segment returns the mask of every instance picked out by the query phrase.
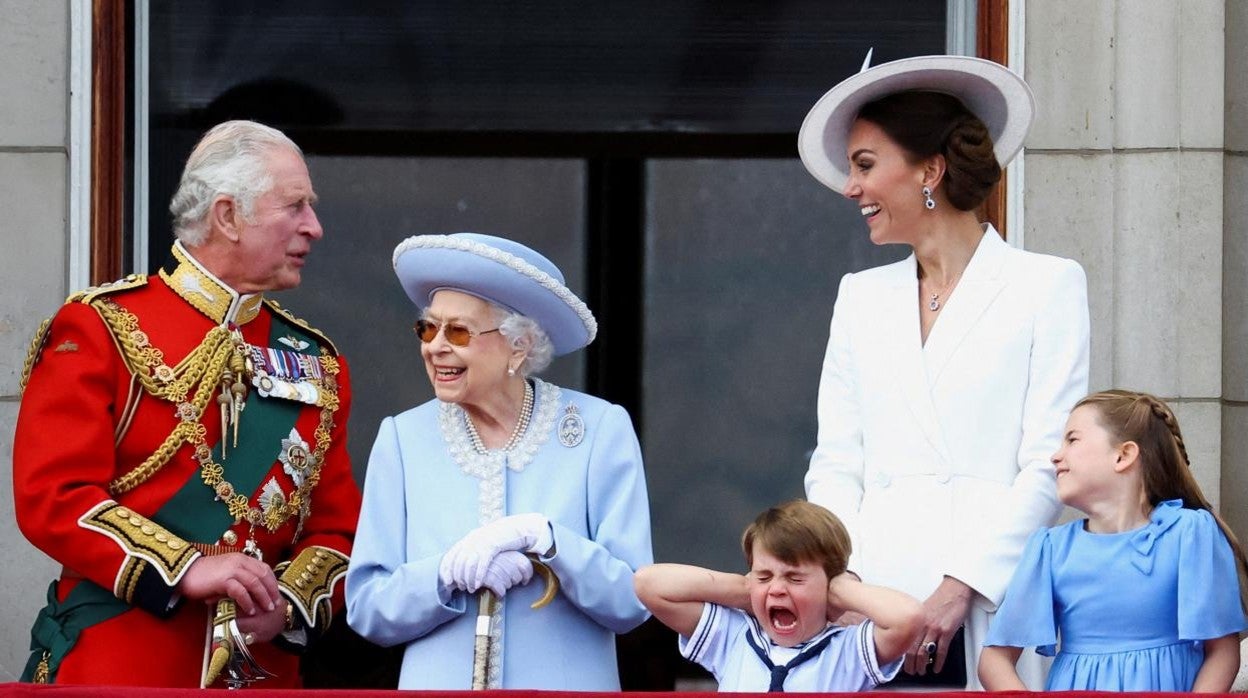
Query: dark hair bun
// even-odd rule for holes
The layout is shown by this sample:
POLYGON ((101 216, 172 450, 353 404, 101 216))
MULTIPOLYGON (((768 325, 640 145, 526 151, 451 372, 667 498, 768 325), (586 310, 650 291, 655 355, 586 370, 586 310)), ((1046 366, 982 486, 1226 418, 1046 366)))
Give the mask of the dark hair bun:
POLYGON ((948 94, 924 91, 907 91, 888 95, 863 106, 857 117, 877 125, 917 162, 937 154, 943 155, 946 161, 946 172, 943 182, 946 197, 955 208, 965 211, 972 210, 982 204, 1002 174, 994 152, 994 144, 986 126, 955 97, 948 94))
POLYGON ((982 121, 968 113, 956 122, 950 130, 944 144, 944 154, 946 162, 945 195, 954 207, 964 211, 974 209, 984 201, 1001 176, 1001 169, 995 157, 991 136, 982 121))

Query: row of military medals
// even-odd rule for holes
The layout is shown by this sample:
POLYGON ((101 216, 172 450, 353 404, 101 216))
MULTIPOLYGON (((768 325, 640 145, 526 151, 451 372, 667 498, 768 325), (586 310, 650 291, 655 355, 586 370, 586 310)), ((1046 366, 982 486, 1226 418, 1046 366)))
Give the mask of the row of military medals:
MULTIPOLYGON (((315 405, 321 397, 314 381, 322 377, 320 365, 314 356, 250 345, 243 338, 238 328, 231 327, 233 350, 220 379, 220 392, 217 398, 221 424, 221 460, 226 460, 230 443, 237 449, 239 427, 249 391, 248 383, 252 382, 261 397, 285 399, 315 405)), ((293 429, 289 439, 283 439, 280 460, 295 486, 299 488, 311 474, 313 457, 308 444, 293 429)), ((285 495, 275 481, 265 484, 260 504, 265 511, 285 500, 285 495)), ((248 515, 249 533, 243 552, 261 560, 260 550, 254 538, 254 527, 258 522, 248 515)), ((308 511, 306 500, 300 510, 295 539, 297 539, 308 511)), ((270 531, 274 530, 271 524, 266 524, 270 531)), ((217 499, 225 499, 219 493, 217 499)))

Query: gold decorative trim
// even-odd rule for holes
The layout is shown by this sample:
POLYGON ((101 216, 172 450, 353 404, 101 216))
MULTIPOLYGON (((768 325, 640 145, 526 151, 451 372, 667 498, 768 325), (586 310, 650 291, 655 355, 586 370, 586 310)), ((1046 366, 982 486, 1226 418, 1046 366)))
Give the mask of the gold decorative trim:
MULTIPOLYGON (((146 481, 167 464, 185 443, 193 448, 193 457, 199 465, 201 479, 227 507, 236 522, 245 519, 252 525, 262 525, 272 533, 297 514, 301 523, 310 510, 311 493, 318 483, 325 456, 330 446, 334 415, 339 407, 337 375, 340 369, 338 360, 324 346, 319 360, 325 375, 318 400, 321 411, 315 434, 316 445, 311 456, 312 468, 308 475, 284 501, 261 510, 250 505, 250 493, 238 492, 225 477, 223 466, 213 460, 212 449, 206 442, 207 430, 200 420, 219 384, 227 374, 234 383, 235 372, 226 368, 242 349, 242 336, 221 326, 210 330, 201 344, 173 369, 164 363, 162 351, 152 346, 134 314, 106 299, 93 305, 108 325, 132 373, 150 395, 177 405, 173 409, 180 422, 157 449, 141 464, 109 484, 110 493, 116 495, 129 491, 146 481), (194 386, 195 394, 188 402, 187 395, 194 386)), ((238 372, 245 370, 239 361, 238 372)), ((223 421, 222 438, 226 438, 223 421)))
POLYGON ((98 298, 110 294, 145 286, 149 282, 146 274, 129 274, 121 279, 80 290, 72 294, 67 298, 66 303, 76 302, 89 304, 98 298))
POLYGON ((198 421, 213 397, 217 382, 235 349, 230 331, 222 327, 216 327, 209 331, 202 342, 179 363, 177 369, 171 369, 164 363, 162 351, 150 345, 147 335, 140 329, 137 317, 112 301, 105 299, 92 304, 107 324, 132 374, 148 394, 174 404, 179 423, 154 452, 141 464, 109 484, 110 493, 115 495, 130 491, 147 480, 162 468, 185 443, 203 443, 207 429, 198 421), (195 387, 195 395, 188 401, 187 395, 195 387))
POLYGON ((346 573, 349 562, 348 557, 333 549, 321 546, 310 546, 299 553, 294 560, 281 566, 278 582, 280 587, 296 607, 309 627, 317 627, 318 619, 328 625, 330 612, 327 607, 335 585, 346 573), (326 606, 324 613, 318 613, 322 604, 326 606))
POLYGON ((323 347, 328 347, 334 356, 340 354, 333 342, 320 330, 312 326, 306 321, 293 315, 290 311, 280 305, 277 301, 265 298, 263 303, 268 306, 274 311, 280 314, 288 321, 308 332, 316 337, 323 347))
POLYGON ((240 325, 244 325, 258 317, 263 304, 264 298, 262 294, 251 294, 241 299, 235 320, 236 324, 240 325))
POLYGON ((174 292, 185 301, 218 324, 223 323, 233 300, 232 293, 218 286, 215 281, 192 265, 183 262, 177 266, 172 274, 168 274, 162 268, 160 275, 174 292))
MULTIPOLYGON (((311 507, 311 492, 319 483, 320 475, 331 440, 334 415, 340 405, 337 394, 329 389, 323 391, 318 403, 321 407, 320 417, 314 434, 316 445, 310 459, 312 466, 306 477, 284 501, 269 500, 264 509, 250 506, 250 494, 239 492, 224 476, 224 467, 212 460, 212 453, 200 433, 195 441, 188 438, 188 443, 194 447, 194 456, 200 467, 201 481, 216 493, 216 498, 225 503, 235 521, 246 520, 252 525, 263 525, 269 532, 275 532, 288 520, 298 515, 299 519, 296 538, 311 507)), ((336 386, 337 360, 324 354, 320 358, 326 374, 326 384, 336 386)))
POLYGON ((129 604, 133 604, 134 594, 143 571, 147 566, 147 562, 141 558, 135 557, 128 557, 117 579, 116 588, 114 592, 117 597, 129 604))
POLYGON ((44 651, 41 658, 38 663, 32 677, 32 684, 48 684, 50 677, 50 668, 49 663, 51 655, 50 651, 44 651))
POLYGON ((109 499, 89 511, 79 519, 79 526, 103 533, 119 544, 129 557, 118 573, 114 593, 120 598, 129 602, 139 575, 145 567, 132 559, 137 558, 154 566, 166 583, 172 586, 178 581, 187 568, 200 554, 189 543, 148 519, 109 499))
POLYGON ((180 243, 175 243, 171 251, 178 264, 171 274, 160 269, 160 276, 177 295, 216 323, 221 324, 231 321, 241 326, 255 319, 259 314, 263 299, 263 294, 241 295, 199 264, 180 243))
POLYGON ((176 369, 167 365, 162 351, 151 345, 147 335, 140 328, 138 318, 132 313, 109 299, 103 299, 92 304, 108 326, 130 370, 140 381, 146 391, 156 397, 177 403, 183 402, 193 386, 200 384, 206 376, 220 376, 220 366, 214 371, 215 361, 224 361, 232 349, 231 332, 223 327, 215 327, 206 334, 203 341, 180 362, 176 369))
POLYGON ((47 343, 50 327, 54 317, 49 317, 41 323, 31 341, 23 367, 22 373, 19 382, 19 397, 23 394, 35 365, 41 357, 42 351, 47 343))

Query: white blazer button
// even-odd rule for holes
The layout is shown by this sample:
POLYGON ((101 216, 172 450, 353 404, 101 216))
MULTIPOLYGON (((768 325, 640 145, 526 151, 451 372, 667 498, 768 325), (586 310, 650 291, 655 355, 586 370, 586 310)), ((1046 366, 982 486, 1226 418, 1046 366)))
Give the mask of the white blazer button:
POLYGON ((937 478, 938 482, 942 484, 946 484, 950 482, 952 476, 948 473, 941 473, 937 478))
POLYGON ((891 483, 891 478, 887 474, 883 473, 876 473, 875 480, 878 487, 884 488, 888 487, 891 483))

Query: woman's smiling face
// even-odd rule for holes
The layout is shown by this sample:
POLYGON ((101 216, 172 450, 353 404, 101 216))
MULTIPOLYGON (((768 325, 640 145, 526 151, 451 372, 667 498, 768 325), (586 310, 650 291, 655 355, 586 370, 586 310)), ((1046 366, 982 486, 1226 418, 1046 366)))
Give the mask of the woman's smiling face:
POLYGON ((507 376, 508 361, 512 356, 513 350, 506 338, 497 329, 497 320, 492 306, 480 298, 452 290, 442 290, 435 293, 424 317, 440 326, 451 324, 466 327, 473 335, 466 346, 457 346, 447 341, 445 330, 441 328, 432 341, 421 343, 421 351, 431 383, 438 399, 468 407, 476 407, 487 402, 503 391, 507 376))
POLYGON ((810 639, 827 626, 829 580, 822 566, 814 561, 791 565, 778 559, 757 540, 753 545, 752 566, 748 578, 752 612, 772 641, 781 646, 791 647, 810 639))
POLYGON ((930 212, 924 207, 924 166, 910 161, 909 154, 877 125, 869 121, 857 119, 851 128, 847 145, 847 155, 849 162, 849 174, 843 194, 857 203, 868 225, 872 242, 876 244, 901 243, 912 244, 920 227, 920 217, 930 212))

